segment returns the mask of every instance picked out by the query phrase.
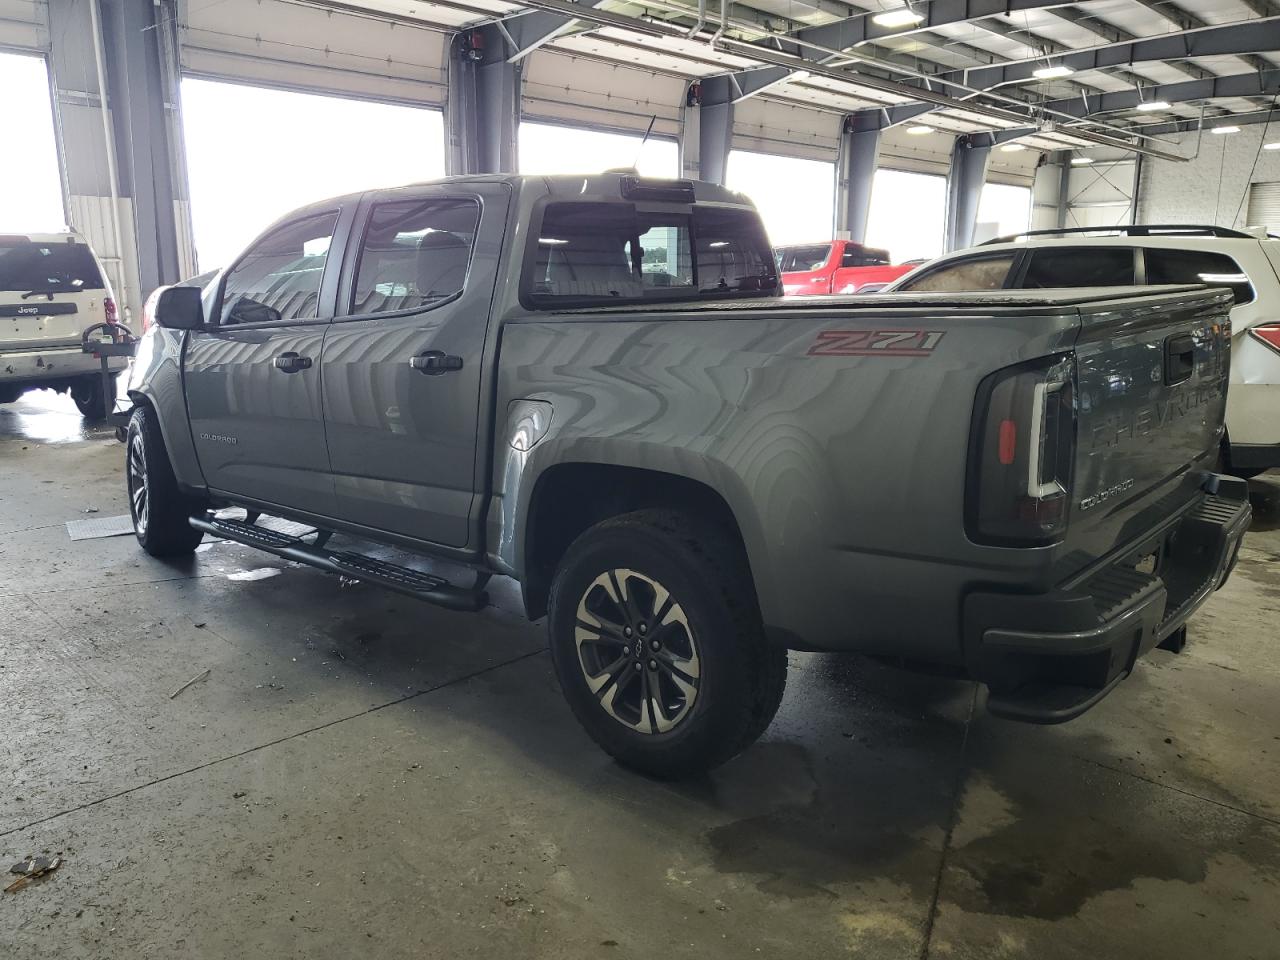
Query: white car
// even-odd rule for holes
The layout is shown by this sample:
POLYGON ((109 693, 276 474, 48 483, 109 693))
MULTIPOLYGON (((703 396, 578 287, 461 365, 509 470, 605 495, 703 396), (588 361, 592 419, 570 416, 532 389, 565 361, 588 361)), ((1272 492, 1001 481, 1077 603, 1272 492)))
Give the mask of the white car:
MULTIPOLYGON (((110 396, 105 395, 99 361, 81 349, 83 331, 96 324, 117 321, 117 309, 109 283, 95 254, 84 240, 74 233, 51 234, 0 234, 0 403, 14 402, 27 390, 49 388, 70 394, 84 417, 101 421, 114 404, 114 377, 110 396)), ((127 357, 111 358, 110 369, 115 373, 127 367, 127 357)))
POLYGON ((1227 436, 1223 449, 1224 468, 1240 476, 1252 476, 1280 465, 1280 241, 1219 227, 1181 225, 1163 226, 1134 226, 1033 231, 1015 237, 996 240, 930 261, 888 287, 886 292, 951 292, 984 290, 1206 283, 1231 287, 1236 299, 1232 314, 1232 359, 1226 418, 1227 436))

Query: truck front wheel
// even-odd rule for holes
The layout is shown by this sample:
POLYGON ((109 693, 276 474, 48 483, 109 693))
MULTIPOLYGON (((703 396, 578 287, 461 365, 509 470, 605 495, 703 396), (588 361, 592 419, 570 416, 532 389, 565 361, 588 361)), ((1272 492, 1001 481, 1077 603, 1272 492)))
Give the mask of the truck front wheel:
POLYGON ((179 490, 154 411, 145 406, 139 406, 133 411, 126 437, 126 479, 130 510, 136 537, 145 551, 154 557, 172 557, 192 554, 204 535, 190 526, 188 519, 199 507, 199 503, 179 490))
POLYGON ((701 773, 725 762, 754 742, 772 720, 783 695, 787 662, 786 650, 766 641, 740 551, 722 530, 671 510, 644 510, 603 521, 587 530, 568 549, 553 581, 548 619, 551 655, 561 687, 574 713, 591 737, 620 763, 657 778, 677 778, 701 773))

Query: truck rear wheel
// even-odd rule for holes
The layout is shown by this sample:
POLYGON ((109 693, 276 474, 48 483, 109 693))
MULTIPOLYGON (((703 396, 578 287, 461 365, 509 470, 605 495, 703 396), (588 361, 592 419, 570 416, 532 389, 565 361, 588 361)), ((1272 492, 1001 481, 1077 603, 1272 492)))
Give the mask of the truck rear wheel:
POLYGON ((130 511, 137 539, 147 554, 158 557, 171 557, 191 554, 204 535, 190 526, 187 519, 200 507, 196 501, 179 490, 154 412, 148 407, 140 406, 135 409, 130 421, 126 438, 126 477, 130 511))
POLYGON ((644 510, 603 521, 583 533, 568 549, 553 581, 548 622, 551 654, 561 687, 575 714, 591 737, 620 763, 656 778, 677 778, 701 773, 725 762, 754 742, 773 719, 783 694, 787 662, 786 650, 767 641, 751 595, 749 575, 732 540, 721 530, 674 511, 644 510))

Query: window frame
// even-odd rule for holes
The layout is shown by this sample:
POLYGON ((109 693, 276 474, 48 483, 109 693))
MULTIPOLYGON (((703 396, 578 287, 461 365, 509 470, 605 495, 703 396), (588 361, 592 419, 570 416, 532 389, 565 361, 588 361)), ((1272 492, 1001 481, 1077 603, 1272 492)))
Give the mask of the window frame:
MULTIPOLYGON (((535 201, 523 238, 517 241, 525 246, 521 256, 521 270, 518 285, 518 301, 525 310, 537 313, 648 307, 652 306, 702 304, 741 296, 743 291, 728 291, 707 296, 697 285, 697 236, 695 210, 712 208, 725 209, 743 213, 759 213, 746 205, 700 200, 692 204, 648 203, 622 198, 591 196, 574 198, 552 195, 542 197, 535 201), (606 303, 591 297, 558 297, 551 300, 541 299, 534 292, 534 278, 537 260, 537 244, 532 238, 540 237, 547 208, 554 204, 616 204, 631 207, 637 221, 645 217, 684 217, 688 219, 692 265, 695 281, 692 287, 673 287, 674 295, 637 298, 620 298, 606 303), (692 290, 692 295, 680 296, 682 290, 692 290)), ((768 296, 780 296, 783 288, 781 276, 766 230, 760 222, 761 257, 772 269, 776 285, 768 296)))
POLYGON ((351 212, 349 202, 299 209, 271 225, 246 246, 230 265, 222 270, 217 283, 217 292, 210 315, 206 320, 205 328, 215 330, 256 329, 323 324, 331 322, 341 264, 343 260, 350 230, 351 212), (325 216, 335 216, 335 221, 317 295, 317 312, 315 317, 239 323, 223 323, 222 318, 227 283, 233 273, 259 244, 274 234, 308 220, 325 216))
POLYGON ((340 284, 336 296, 336 305, 341 307, 334 315, 333 322, 354 322, 375 319, 407 317, 441 308, 462 298, 469 289, 475 257, 476 245, 485 213, 484 198, 477 193, 448 191, 435 189, 418 192, 377 192, 366 195, 361 202, 355 216, 351 236, 343 261, 340 284), (430 303, 407 308, 366 313, 354 313, 355 297, 364 245, 377 206, 389 204, 422 202, 426 201, 468 201, 476 207, 476 223, 468 253, 467 267, 461 288, 450 296, 430 303))

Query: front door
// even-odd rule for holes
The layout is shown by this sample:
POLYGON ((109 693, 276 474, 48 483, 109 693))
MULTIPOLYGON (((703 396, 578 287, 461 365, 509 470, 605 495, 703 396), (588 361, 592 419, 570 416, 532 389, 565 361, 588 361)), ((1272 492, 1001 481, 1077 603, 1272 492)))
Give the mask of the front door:
POLYGON ((195 445, 206 482, 213 490, 326 516, 333 511, 333 487, 325 441, 321 383, 323 344, 332 309, 325 309, 328 254, 340 215, 336 210, 308 216, 274 229, 256 242, 224 279, 215 317, 205 330, 191 334, 184 363, 188 407, 195 445))
POLYGON ((339 518, 403 537, 455 547, 466 547, 477 487, 477 431, 484 344, 505 223, 507 187, 494 184, 463 190, 417 187, 383 192, 365 204, 353 235, 361 238, 344 274, 339 309, 324 346, 324 408, 339 518))

